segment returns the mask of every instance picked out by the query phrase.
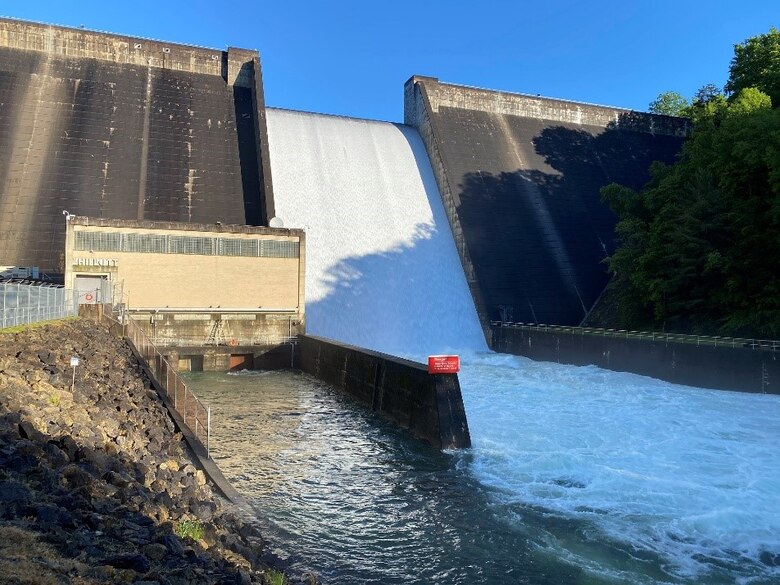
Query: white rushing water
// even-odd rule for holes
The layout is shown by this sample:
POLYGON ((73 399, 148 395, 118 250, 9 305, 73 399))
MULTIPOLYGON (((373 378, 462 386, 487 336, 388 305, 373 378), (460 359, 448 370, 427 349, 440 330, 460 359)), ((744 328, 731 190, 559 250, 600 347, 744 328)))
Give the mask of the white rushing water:
POLYGON ((497 515, 516 526, 545 526, 527 537, 541 551, 613 582, 780 583, 780 459, 776 445, 780 430, 780 397, 704 390, 677 386, 634 375, 537 362, 487 352, 425 149, 416 130, 402 125, 268 109, 268 128, 276 208, 286 227, 304 227, 307 233, 306 268, 307 329, 310 333, 393 354, 417 357, 454 350, 464 354, 460 379, 474 447, 462 457, 472 475, 495 496, 497 515), (527 522, 530 516, 546 518, 545 522, 527 522))
MULTIPOLYGON (((780 397, 691 388, 626 373, 532 361, 518 357, 495 354, 467 358, 460 377, 474 445, 471 469, 483 484, 498 489, 501 504, 535 508, 588 525, 580 537, 567 531, 549 532, 540 546, 580 567, 627 582, 648 582, 635 571, 652 573, 652 566, 662 569, 661 581, 682 579, 688 582, 780 582, 780 456, 776 447, 780 431, 780 397), (614 548, 622 549, 628 560, 617 562, 614 548)), ((514 520, 523 523, 523 511, 514 520)))
POLYGON ((309 333, 388 353, 425 355, 465 349, 485 349, 485 343, 421 136, 411 126, 282 110, 267 109, 267 120, 276 212, 286 227, 305 228, 307 236, 306 263, 306 314, 309 333))

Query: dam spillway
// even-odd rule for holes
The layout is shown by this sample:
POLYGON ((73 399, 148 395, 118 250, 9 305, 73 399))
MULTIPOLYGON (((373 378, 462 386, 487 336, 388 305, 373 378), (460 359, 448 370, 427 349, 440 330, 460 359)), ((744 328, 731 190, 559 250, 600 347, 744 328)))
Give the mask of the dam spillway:
POLYGON ((312 334, 395 355, 420 356, 441 352, 487 349, 423 142, 412 126, 275 109, 267 109, 267 118, 271 166, 274 183, 276 215, 289 227, 301 227, 307 231, 306 297, 307 331, 312 334))

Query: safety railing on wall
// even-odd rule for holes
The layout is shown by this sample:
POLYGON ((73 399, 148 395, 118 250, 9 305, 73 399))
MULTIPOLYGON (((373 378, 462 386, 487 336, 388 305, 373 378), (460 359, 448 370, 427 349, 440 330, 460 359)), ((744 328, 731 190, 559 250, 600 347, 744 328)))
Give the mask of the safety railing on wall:
POLYGON ((179 374, 175 366, 169 362, 139 326, 131 320, 127 318, 127 314, 121 313, 112 317, 106 317, 122 329, 124 336, 129 339, 139 354, 145 361, 149 370, 158 384, 162 388, 173 407, 187 426, 206 448, 207 456, 210 456, 211 419, 210 406, 204 405, 200 399, 189 389, 179 374))
POLYGON ((495 321, 491 321, 492 326, 499 327, 517 328, 530 331, 544 331, 568 333, 579 335, 601 336, 624 339, 638 339, 665 342, 683 343, 688 344, 736 348, 740 347, 749 348, 757 350, 780 351, 780 341, 743 338, 708 336, 704 336, 659 332, 650 332, 581 327, 495 321))
POLYGON ((75 316, 78 312, 78 305, 73 291, 62 286, 49 283, 8 283, 0 282, 0 329, 43 321, 75 316))

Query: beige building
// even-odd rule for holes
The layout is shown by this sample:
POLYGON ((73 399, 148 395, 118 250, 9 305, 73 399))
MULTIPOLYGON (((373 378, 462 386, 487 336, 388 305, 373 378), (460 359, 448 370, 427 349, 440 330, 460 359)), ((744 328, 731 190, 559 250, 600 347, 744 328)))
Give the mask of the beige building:
POLYGON ((80 303, 124 303, 133 319, 138 320, 157 344, 165 346, 272 346, 304 330, 305 306, 304 298, 305 236, 303 230, 259 227, 117 220, 70 216, 67 221, 65 285, 78 291, 80 303))

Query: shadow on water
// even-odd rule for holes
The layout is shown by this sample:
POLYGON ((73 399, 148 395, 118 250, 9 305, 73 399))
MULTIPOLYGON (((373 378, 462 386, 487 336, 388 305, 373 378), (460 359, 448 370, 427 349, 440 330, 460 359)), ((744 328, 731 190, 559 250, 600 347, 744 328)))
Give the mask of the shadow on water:
POLYGON ((495 139, 522 150, 531 133, 533 149, 521 154, 523 169, 498 170, 502 164, 480 158, 460 164, 463 173, 459 189, 460 204, 458 211, 491 319, 576 325, 581 321, 609 280, 603 260, 614 251, 614 214, 600 200, 600 188, 614 182, 638 189, 649 180, 649 168, 652 161, 673 162, 682 142, 679 137, 650 134, 634 130, 638 122, 625 113, 619 122, 604 129, 580 126, 547 126, 538 131, 519 122, 503 131, 505 135, 495 139))

